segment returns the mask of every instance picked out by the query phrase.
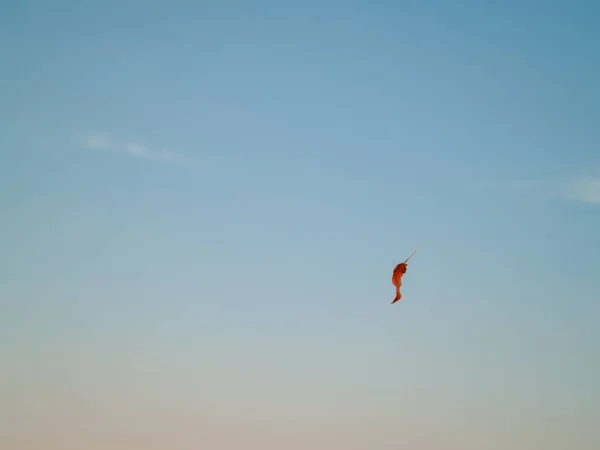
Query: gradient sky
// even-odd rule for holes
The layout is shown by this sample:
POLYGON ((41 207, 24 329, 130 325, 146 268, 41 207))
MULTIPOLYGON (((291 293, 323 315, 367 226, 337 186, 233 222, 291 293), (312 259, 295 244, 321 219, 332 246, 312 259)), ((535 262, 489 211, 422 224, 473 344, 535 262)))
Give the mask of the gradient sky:
POLYGON ((600 7, 593 1, 325 1, 283 2, 27 1, 0 3, 0 447, 7 450, 69 449, 346 450, 405 448, 413 450, 599 449, 600 445, 600 126, 600 7), (402 301, 393 305, 392 269, 420 244, 404 278, 402 301))

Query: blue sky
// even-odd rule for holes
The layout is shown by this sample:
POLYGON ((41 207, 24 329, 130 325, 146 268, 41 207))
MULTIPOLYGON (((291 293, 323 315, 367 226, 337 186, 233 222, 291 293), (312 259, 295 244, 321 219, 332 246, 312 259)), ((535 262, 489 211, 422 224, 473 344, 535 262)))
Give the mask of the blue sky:
POLYGON ((398 446, 416 449, 597 448, 600 392, 599 320, 600 218, 600 35, 594 2, 362 2, 148 2, 111 0, 94 4, 68 1, 0 4, 0 347, 2 371, 0 418, 10 427, 0 438, 2 448, 138 448, 359 449, 398 446), (405 276, 402 301, 393 305, 392 269, 420 244, 405 276))

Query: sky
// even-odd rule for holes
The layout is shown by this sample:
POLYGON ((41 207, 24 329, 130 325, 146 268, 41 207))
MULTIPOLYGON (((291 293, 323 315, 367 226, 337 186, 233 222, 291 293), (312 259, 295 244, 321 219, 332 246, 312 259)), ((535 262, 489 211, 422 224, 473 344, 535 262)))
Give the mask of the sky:
POLYGON ((600 448, 600 275, 600 54, 599 5, 590 1, 313 1, 31 1, 0 3, 0 425, 0 447, 7 450, 70 449, 361 450, 370 448, 588 450, 600 448), (403 279, 402 301, 393 304, 392 269, 419 245, 403 279))

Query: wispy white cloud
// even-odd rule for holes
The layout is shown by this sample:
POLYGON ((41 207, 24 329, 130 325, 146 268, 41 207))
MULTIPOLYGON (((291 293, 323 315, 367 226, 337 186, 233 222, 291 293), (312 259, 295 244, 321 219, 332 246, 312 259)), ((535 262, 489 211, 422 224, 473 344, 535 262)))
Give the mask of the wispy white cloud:
POLYGON ((584 202, 589 204, 600 205, 600 177, 583 177, 571 183, 567 192, 567 193, 572 199, 584 202))
POLYGON ((156 149, 134 142, 124 142, 113 139, 105 135, 98 134, 87 136, 83 139, 83 143, 86 148, 93 150, 113 151, 127 154, 137 158, 141 158, 155 160, 173 164, 189 166, 196 166, 195 161, 169 149, 156 149))
POLYGON ((550 181, 544 180, 523 180, 513 181, 509 183, 509 188, 519 191, 528 191, 541 196, 556 198, 600 206, 600 177, 586 176, 579 176, 570 178, 550 181))

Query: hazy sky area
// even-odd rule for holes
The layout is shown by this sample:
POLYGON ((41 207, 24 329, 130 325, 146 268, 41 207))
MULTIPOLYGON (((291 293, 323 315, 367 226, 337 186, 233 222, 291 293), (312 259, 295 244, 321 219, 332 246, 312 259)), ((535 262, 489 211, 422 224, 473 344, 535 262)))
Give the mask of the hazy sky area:
POLYGON ((0 2, 0 442, 1 450, 447 450, 598 450, 600 441, 600 3, 589 1, 247 1, 24 1, 0 2), (401 301, 393 305, 392 269, 420 244, 403 280, 401 301))

